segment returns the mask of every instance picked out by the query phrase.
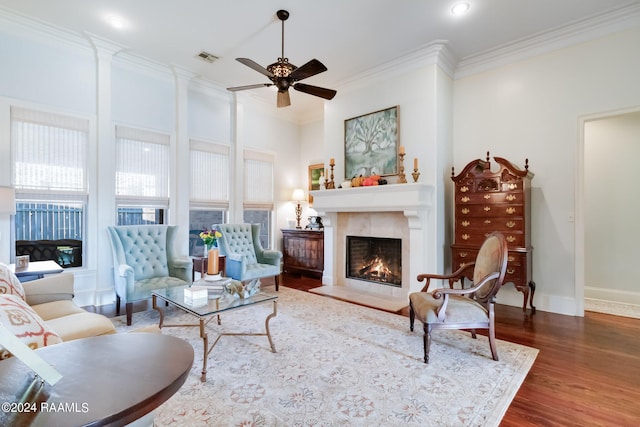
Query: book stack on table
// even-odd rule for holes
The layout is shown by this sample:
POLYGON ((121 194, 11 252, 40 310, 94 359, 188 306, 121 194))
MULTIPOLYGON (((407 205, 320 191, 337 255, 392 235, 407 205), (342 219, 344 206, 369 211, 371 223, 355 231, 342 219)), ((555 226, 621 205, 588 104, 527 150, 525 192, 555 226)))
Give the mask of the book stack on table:
POLYGON ((208 293, 208 299, 214 299, 219 298, 225 293, 225 289, 226 285, 232 281, 232 278, 224 277, 214 281, 206 280, 207 279, 197 281, 194 285, 207 289, 208 293))

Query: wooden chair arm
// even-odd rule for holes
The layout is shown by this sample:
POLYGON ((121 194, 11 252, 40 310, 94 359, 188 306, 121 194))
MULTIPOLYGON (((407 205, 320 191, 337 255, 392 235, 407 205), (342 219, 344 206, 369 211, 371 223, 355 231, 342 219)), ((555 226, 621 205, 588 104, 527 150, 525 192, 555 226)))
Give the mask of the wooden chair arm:
POLYGON ((487 275, 481 279, 478 283, 471 287, 466 289, 454 289, 440 288, 436 289, 432 292, 432 296, 436 299, 440 299, 446 294, 461 295, 465 295, 472 294, 482 287, 490 280, 496 279, 500 276, 500 272, 494 272, 487 275))
POLYGON ((456 271, 450 274, 439 275, 437 274, 421 274, 416 277, 419 282, 426 280, 425 284, 421 290, 421 292, 426 292, 429 287, 431 279, 448 280, 450 289, 452 288, 454 283, 465 277, 473 277, 465 274, 470 268, 472 273, 475 265, 475 261, 464 265, 456 271))

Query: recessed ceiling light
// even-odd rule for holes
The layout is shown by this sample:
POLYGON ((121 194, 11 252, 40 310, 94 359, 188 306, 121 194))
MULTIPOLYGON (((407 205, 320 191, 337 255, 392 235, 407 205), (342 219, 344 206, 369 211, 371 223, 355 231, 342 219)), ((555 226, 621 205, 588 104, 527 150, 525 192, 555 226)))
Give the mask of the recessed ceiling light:
POLYGON ((126 21, 122 17, 115 15, 111 14, 113 15, 108 15, 106 18, 107 23, 108 23, 114 28, 120 30, 125 28, 126 26, 126 21))
POLYGON ((451 9, 452 14, 457 16, 465 14, 469 10, 470 6, 469 3, 463 2, 455 4, 451 9))

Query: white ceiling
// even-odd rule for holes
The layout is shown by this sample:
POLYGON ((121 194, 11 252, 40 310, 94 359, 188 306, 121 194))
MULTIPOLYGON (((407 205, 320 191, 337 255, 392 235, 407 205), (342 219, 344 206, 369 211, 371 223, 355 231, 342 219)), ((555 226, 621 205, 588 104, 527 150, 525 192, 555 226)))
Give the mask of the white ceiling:
MULTIPOLYGON (((281 25, 274 13, 280 9, 289 10, 290 17, 285 24, 285 55, 293 64, 300 66, 315 57, 323 63, 329 70, 303 82, 336 90, 353 76, 417 50, 436 40, 446 40, 457 59, 463 59, 506 44, 531 37, 639 1, 623 0, 466 0, 472 7, 463 17, 452 16, 450 8, 461 0, 186 0, 0 0, 0 6, 81 34, 87 32, 126 46, 130 52, 164 63, 184 67, 207 79, 226 87, 269 82, 266 77, 236 61, 235 57, 247 57, 264 66, 276 61, 281 54, 281 25), (125 29, 117 30, 108 25, 105 18, 110 14, 120 15, 126 22, 125 29), (202 49, 221 58, 210 64, 195 57, 202 49)), ((291 90, 292 108, 322 108, 322 99, 291 90)), ((275 108, 275 93, 269 88, 253 90, 272 99, 275 108)))

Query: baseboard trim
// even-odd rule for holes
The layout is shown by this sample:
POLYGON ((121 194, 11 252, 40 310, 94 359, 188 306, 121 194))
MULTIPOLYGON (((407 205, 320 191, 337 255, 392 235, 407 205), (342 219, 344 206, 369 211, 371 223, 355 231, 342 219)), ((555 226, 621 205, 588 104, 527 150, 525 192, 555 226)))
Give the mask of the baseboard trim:
POLYGON ((640 319, 640 305, 623 303, 618 302, 601 300, 590 298, 585 298, 585 311, 595 312, 620 316, 640 319))

